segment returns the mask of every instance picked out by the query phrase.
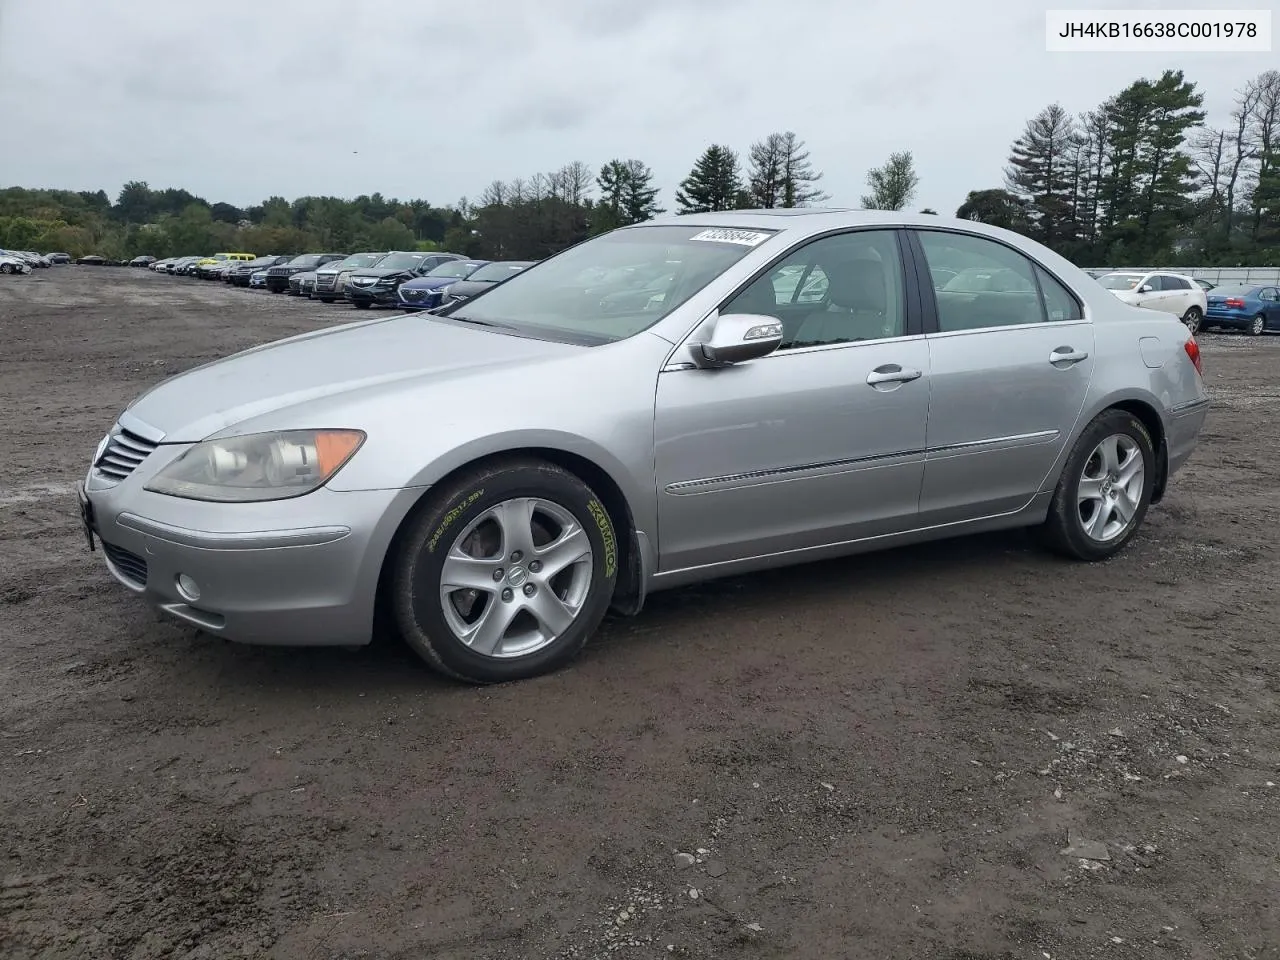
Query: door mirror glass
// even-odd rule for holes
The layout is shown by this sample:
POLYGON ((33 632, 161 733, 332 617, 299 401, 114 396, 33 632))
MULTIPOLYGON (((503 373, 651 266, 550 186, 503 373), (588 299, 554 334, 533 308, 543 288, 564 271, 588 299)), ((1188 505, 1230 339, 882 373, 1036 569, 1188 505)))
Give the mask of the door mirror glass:
POLYGON ((1153 286, 1149 283, 1145 283, 1139 287, 1138 293, 1148 293, 1153 291, 1153 286))
POLYGON ((730 314, 718 317, 711 335, 707 341, 691 343, 690 350, 695 364, 700 367, 721 367, 764 357, 775 351, 783 341, 783 325, 778 318, 766 315, 748 314, 730 314))

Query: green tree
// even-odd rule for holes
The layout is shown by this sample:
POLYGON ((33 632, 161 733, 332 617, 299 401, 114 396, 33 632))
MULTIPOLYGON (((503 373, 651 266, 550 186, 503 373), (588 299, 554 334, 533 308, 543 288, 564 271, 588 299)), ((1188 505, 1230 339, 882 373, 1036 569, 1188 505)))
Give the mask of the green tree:
POLYGON ((664 212, 657 204, 658 189, 653 185, 654 175, 651 169, 638 159, 614 159, 602 166, 595 182, 602 195, 593 208, 592 233, 602 233, 620 226, 642 222, 664 212))
POLYGON ((884 166, 868 171, 867 180, 871 193, 862 197, 863 209, 901 211, 911 202, 917 191, 919 179, 914 169, 913 157, 910 151, 893 152, 884 166))
POLYGON ((706 149, 676 192, 676 201, 679 212, 683 214, 729 210, 740 206, 744 189, 736 153, 727 146, 713 144, 706 149))
POLYGON ((955 214, 956 218, 985 223, 1023 233, 1027 231, 1029 223, 1025 201, 1010 191, 1001 189, 986 189, 969 192, 955 214))
POLYGON ((1066 242, 1074 242, 1078 236, 1076 217, 1076 163, 1081 137, 1074 118, 1058 103, 1052 103, 1029 121, 1022 135, 1015 141, 1006 173, 1006 183, 1009 190, 1026 200, 1033 236, 1041 242, 1056 249, 1066 242))

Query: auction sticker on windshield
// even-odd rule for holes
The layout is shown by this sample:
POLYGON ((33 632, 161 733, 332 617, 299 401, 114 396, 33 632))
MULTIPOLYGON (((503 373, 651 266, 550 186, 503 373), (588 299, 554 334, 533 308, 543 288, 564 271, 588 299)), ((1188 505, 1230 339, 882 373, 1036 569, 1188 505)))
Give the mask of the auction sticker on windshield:
POLYGON ((753 247, 758 245, 771 237, 770 233, 720 228, 705 230, 693 236, 689 240, 731 243, 753 247))

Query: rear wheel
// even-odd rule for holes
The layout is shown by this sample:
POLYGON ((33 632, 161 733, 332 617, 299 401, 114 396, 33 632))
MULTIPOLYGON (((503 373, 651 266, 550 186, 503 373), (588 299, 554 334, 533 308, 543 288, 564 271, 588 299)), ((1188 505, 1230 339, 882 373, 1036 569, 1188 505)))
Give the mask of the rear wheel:
POLYGON ((1251 319, 1248 329, 1249 336, 1260 336, 1266 331, 1266 319, 1264 314, 1260 313, 1251 319))
POLYGON ((1106 559, 1120 551, 1141 525, 1150 503, 1156 477, 1154 443, 1143 423, 1127 411, 1113 409, 1101 413, 1080 435, 1063 469, 1042 532, 1049 547, 1076 560, 1095 561, 1106 559))
POLYGON ((1192 306, 1187 310, 1182 319, 1187 328, 1193 335, 1199 332, 1203 323, 1203 313, 1198 306, 1192 306))
POLYGON ((448 675, 474 683, 493 683, 527 678, 562 667, 578 654, 605 615, 617 575, 617 541, 610 517, 593 491, 575 475, 541 460, 521 458, 488 464, 457 478, 429 500, 412 521, 393 560, 390 600, 396 624, 408 644, 431 666, 448 675))

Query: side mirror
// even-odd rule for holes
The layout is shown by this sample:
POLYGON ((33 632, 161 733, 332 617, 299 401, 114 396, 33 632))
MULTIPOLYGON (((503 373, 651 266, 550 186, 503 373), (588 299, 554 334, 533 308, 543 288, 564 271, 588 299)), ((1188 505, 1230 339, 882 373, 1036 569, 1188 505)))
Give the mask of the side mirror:
POLYGON ((764 357, 775 351, 782 344, 783 328, 782 322, 773 316, 750 314, 730 314, 717 316, 709 341, 690 343, 689 348, 694 364, 701 368, 717 368, 764 357))
POLYGON ((1138 291, 1140 293, 1148 293, 1153 291, 1153 287, 1149 284, 1143 284, 1138 291))

